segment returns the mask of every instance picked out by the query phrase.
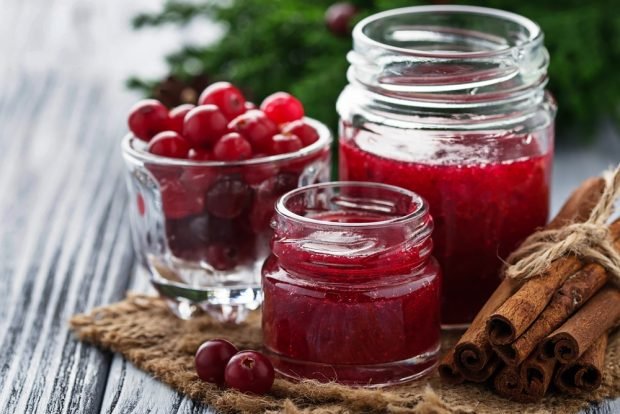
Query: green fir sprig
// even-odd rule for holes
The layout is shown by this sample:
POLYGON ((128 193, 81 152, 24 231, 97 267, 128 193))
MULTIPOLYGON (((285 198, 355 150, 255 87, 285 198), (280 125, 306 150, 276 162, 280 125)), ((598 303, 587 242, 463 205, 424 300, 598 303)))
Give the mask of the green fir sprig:
MULTIPOLYGON (((188 81, 198 75, 205 75, 212 80, 229 80, 242 88, 257 103, 270 93, 280 90, 288 91, 299 97, 305 105, 308 114, 334 127, 337 122, 335 103, 338 95, 346 83, 346 53, 351 49, 351 37, 335 35, 327 29, 324 15, 333 0, 206 0, 194 1, 168 0, 161 13, 137 15, 133 21, 136 28, 169 24, 184 25, 196 19, 207 19, 225 26, 225 33, 217 43, 201 46, 186 46, 167 57, 170 74, 182 81, 188 81)), ((499 8, 522 14, 539 23, 545 32, 545 42, 551 54, 549 87, 559 102, 558 125, 591 129, 602 117, 611 116, 620 119, 620 6, 616 0, 480 0, 465 2, 456 2, 499 8)), ((414 0, 358 0, 353 2, 359 11, 352 23, 368 15, 382 10, 428 3, 414 0)), ((132 79, 129 86, 140 88, 151 96, 160 81, 132 79)))

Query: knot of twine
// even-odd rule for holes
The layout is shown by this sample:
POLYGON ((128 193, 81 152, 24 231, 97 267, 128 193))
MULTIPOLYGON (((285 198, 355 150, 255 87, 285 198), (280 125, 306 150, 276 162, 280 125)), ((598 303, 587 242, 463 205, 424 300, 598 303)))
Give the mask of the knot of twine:
POLYGON ((605 187, 600 199, 591 212, 589 217, 584 223, 573 223, 559 229, 538 231, 531 235, 507 260, 509 264, 505 273, 507 277, 519 280, 524 280, 543 273, 553 261, 568 255, 573 255, 586 260, 598 263, 608 271, 612 280, 616 285, 620 286, 620 254, 614 247, 607 222, 614 211, 614 204, 620 193, 620 164, 615 170, 605 172, 603 176, 605 183, 605 187))

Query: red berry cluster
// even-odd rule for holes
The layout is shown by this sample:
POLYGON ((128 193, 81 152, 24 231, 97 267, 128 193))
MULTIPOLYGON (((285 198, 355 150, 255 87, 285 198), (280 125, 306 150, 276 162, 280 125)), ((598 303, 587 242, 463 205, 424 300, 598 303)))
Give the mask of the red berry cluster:
POLYGON ((149 143, 148 151, 157 155, 174 158, 197 160, 237 161, 298 151, 318 140, 319 136, 317 131, 303 120, 305 110, 299 100, 286 92, 278 92, 267 97, 257 110, 251 102, 247 102, 241 91, 228 82, 217 82, 206 88, 200 96, 198 106, 187 104, 168 110, 160 101, 149 99, 140 101, 131 110, 128 120, 129 127, 135 136, 149 143))
POLYGON ((233 344, 223 339, 208 340, 200 346, 195 355, 195 367, 199 378, 207 382, 236 389, 242 392, 256 394, 264 394, 270 390, 274 380, 274 369, 268 358, 260 352, 248 350, 239 352, 233 344))
MULTIPOLYGON (((200 96, 200 105, 181 105, 169 111, 157 100, 144 100, 135 105, 129 117, 129 126, 135 136, 148 143, 148 151, 161 156, 200 161, 219 160, 225 162, 221 165, 169 165, 156 162, 145 163, 145 167, 157 182, 164 217, 166 245, 175 257, 208 265, 215 271, 228 271, 237 267, 253 265, 266 242, 275 202, 281 195, 297 187, 301 176, 308 165, 320 160, 326 162, 328 147, 303 156, 275 161, 235 165, 234 161, 294 151, 318 141, 319 135, 315 128, 303 119, 304 109, 292 95, 280 92, 265 99, 259 110, 246 100, 239 90, 229 83, 219 82, 208 87, 200 96)), ((142 216, 147 215, 148 205, 140 195, 137 200, 137 211, 142 216)))

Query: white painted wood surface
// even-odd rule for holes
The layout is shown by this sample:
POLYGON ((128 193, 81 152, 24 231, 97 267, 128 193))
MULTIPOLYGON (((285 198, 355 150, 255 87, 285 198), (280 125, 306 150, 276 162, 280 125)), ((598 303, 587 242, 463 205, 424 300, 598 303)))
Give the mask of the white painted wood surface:
MULTIPOLYGON (((132 277, 135 260, 130 244, 119 142, 124 133, 126 111, 137 97, 124 89, 123 81, 129 74, 158 75, 164 72, 161 56, 181 43, 215 38, 218 31, 208 24, 195 24, 181 31, 174 28, 134 33, 129 26, 129 18, 138 11, 158 8, 163 0, 107 0, 98 2, 85 0, 0 0, 0 198, 0 412, 7 413, 206 413, 212 411, 185 398, 118 357, 75 341, 66 326, 71 315, 121 298, 128 287, 140 290, 148 289, 144 277, 132 277)), ((620 139, 607 127, 604 139, 588 149, 560 149, 554 174, 554 209, 578 181, 620 160, 620 139)), ((620 412, 620 402, 594 407, 592 413, 620 412)))

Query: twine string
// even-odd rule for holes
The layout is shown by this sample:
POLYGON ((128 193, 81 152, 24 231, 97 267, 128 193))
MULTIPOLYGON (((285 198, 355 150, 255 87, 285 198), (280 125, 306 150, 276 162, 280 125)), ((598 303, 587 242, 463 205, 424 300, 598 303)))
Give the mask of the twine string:
POLYGON ((603 176, 605 183, 604 190, 600 199, 593 209, 588 219, 582 223, 574 223, 555 230, 545 230, 534 233, 507 259, 509 265, 506 270, 505 276, 513 279, 524 280, 539 275, 545 271, 553 261, 568 255, 574 255, 588 261, 599 263, 608 271, 611 280, 620 288, 620 254, 614 247, 607 222, 613 213, 615 202, 620 195, 620 164, 616 169, 605 172, 603 176))

